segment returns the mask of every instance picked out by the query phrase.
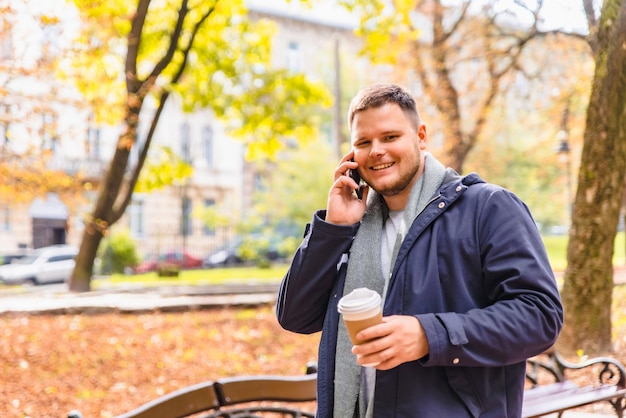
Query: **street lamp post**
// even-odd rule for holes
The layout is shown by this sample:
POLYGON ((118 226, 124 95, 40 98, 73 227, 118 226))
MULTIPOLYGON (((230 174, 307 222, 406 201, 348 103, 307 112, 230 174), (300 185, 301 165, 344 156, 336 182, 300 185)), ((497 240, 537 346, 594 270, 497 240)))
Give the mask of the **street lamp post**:
POLYGON ((557 139, 558 143, 556 153, 560 156, 560 160, 564 163, 565 167, 566 181, 566 188, 567 222, 568 226, 571 221, 573 200, 572 195, 571 166, 571 149, 569 143, 569 131, 568 127, 569 109, 569 104, 565 109, 563 113, 560 130, 557 133, 557 139))

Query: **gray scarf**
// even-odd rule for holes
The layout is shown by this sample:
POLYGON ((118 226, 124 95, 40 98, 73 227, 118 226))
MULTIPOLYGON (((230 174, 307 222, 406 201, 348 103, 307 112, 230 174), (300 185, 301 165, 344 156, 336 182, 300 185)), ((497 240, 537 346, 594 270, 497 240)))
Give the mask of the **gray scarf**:
MULTIPOLYGON (((366 211, 363 217, 350 251, 350 260, 348 264, 343 294, 346 295, 356 288, 365 287, 378 291, 384 298, 387 286, 388 271, 383 273, 381 263, 381 238, 388 211, 383 199, 378 193, 370 189, 366 211)), ((361 377, 361 369, 351 351, 352 345, 343 321, 339 321, 336 355, 334 403, 333 416, 337 418, 353 417, 360 387, 361 377)), ((424 173, 413 186, 404 213, 404 230, 399 230, 390 265, 393 266, 401 243, 408 229, 416 217, 426 206, 443 182, 446 168, 429 153, 426 153, 424 173)))

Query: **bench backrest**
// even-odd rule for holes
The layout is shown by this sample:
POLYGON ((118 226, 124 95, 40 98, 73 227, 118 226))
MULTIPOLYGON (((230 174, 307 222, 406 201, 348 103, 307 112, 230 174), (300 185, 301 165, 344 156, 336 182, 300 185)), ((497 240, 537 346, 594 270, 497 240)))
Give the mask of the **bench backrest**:
POLYGON ((178 390, 147 403, 140 407, 124 414, 118 416, 115 418, 152 418, 156 417, 179 418, 185 417, 200 412, 210 411, 219 408, 219 401, 217 393, 215 390, 214 382, 208 381, 178 390))
POLYGON ((215 388, 218 394, 220 403, 223 406, 233 405, 246 402, 261 401, 301 402, 312 401, 316 401, 316 374, 298 376, 249 376, 219 379, 215 384, 215 388))
POLYGON ((586 369, 591 371, 594 366, 599 384, 610 384, 615 385, 619 388, 626 388, 626 372, 623 365, 615 359, 610 357, 595 357, 579 363, 573 363, 566 360, 555 350, 551 350, 538 356, 527 360, 527 367, 526 378, 530 383, 534 387, 543 383, 539 380, 548 378, 551 382, 563 382, 567 380, 567 373, 573 371, 586 369))
POLYGON ((202 412, 211 412, 205 418, 228 417, 232 415, 247 416, 254 413, 258 417, 260 412, 277 412, 287 416, 298 417, 313 417, 315 413, 305 411, 293 404, 308 402, 314 402, 316 398, 316 373, 299 376, 248 376, 234 377, 205 382, 184 388, 158 398, 115 418, 181 418, 202 412), (276 402, 271 404, 266 402, 276 402))

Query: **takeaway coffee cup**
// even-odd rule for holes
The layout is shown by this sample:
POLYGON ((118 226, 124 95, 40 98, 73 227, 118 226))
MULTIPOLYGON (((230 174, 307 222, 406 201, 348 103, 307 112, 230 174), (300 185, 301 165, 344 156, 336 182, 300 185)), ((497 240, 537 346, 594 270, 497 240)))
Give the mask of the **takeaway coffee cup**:
POLYGON ((340 299, 338 303, 338 311, 342 316, 352 342, 355 346, 366 341, 356 339, 356 334, 361 330, 382 322, 381 296, 378 292, 365 288, 357 288, 340 299))

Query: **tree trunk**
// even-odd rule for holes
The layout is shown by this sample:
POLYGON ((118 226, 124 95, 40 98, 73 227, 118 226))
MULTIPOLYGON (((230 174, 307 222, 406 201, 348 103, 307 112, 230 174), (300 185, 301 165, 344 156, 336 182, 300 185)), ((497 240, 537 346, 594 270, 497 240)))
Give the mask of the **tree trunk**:
POLYGON ((597 40, 596 67, 586 122, 582 155, 567 254, 567 266, 562 294, 565 311, 565 325, 558 344, 561 351, 571 352, 582 350, 587 354, 594 355, 612 352, 611 329, 611 305, 613 285, 613 268, 612 261, 626 170, 626 129, 624 121, 626 114, 626 25, 626 0, 605 0, 600 20, 597 40))
POLYGON ((131 107, 127 109, 126 123, 127 129, 119 138, 116 150, 103 183, 99 189, 99 195, 91 217, 86 221, 78 256, 76 260, 76 265, 69 283, 69 290, 75 292, 85 292, 90 290, 91 278, 93 274, 93 265, 100 242, 107 232, 109 227, 115 223, 125 211, 128 201, 124 199, 117 200, 123 185, 129 157, 130 147, 136 138, 136 124, 132 121, 137 121, 141 106, 138 102, 135 107, 131 107))
POLYGON ((101 233, 86 227, 83 233, 83 237, 81 243, 79 252, 76 258, 76 265, 69 284, 69 290, 76 292, 86 292, 90 290, 91 278, 93 274, 93 261, 96 257, 98 248, 102 238, 103 237, 101 233))

